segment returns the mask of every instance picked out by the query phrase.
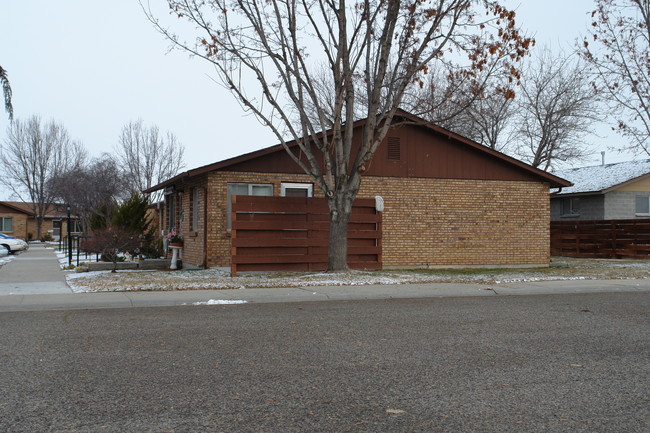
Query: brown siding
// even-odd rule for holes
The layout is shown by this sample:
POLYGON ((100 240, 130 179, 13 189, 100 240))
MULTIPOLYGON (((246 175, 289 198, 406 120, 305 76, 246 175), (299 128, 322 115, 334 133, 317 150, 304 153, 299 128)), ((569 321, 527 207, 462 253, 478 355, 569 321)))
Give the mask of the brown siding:
MULTIPOLYGON (((423 126, 413 125, 404 125, 390 130, 386 138, 379 148, 365 176, 396 177, 417 177, 424 178, 529 181, 540 181, 539 177, 499 158, 476 149, 423 126), (387 141, 391 138, 400 138, 400 160, 389 158, 387 141)), ((276 152, 230 166, 228 170, 234 172, 283 173, 302 174, 301 168, 281 149, 276 152)), ((354 136, 361 137, 361 131, 354 136)), ((358 147, 358 137, 354 147, 358 147)))

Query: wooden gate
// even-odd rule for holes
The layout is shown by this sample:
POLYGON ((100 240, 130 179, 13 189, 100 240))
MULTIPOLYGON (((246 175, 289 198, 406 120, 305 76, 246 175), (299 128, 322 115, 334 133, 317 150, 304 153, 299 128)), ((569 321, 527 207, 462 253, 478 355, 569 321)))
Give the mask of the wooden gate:
MULTIPOLYGON (((307 271, 326 270, 327 260, 329 230, 329 209, 324 198, 288 197, 232 196, 232 228, 231 232, 232 242, 231 273, 234 277, 238 271, 257 271, 280 270, 307 271)), ((348 229, 348 265, 353 269, 382 269, 382 213, 375 211, 375 199, 357 199, 354 203, 348 229)))

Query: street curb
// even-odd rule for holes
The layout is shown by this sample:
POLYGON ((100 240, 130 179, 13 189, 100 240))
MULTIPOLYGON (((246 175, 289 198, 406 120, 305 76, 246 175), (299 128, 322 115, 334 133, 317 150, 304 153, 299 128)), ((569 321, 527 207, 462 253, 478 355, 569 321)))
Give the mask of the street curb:
POLYGON ((459 284, 449 283, 351 286, 321 286, 289 288, 202 290, 147 292, 116 292, 22 295, 10 295, 0 296, 0 312, 119 308, 139 308, 193 305, 197 303, 205 303, 210 300, 240 300, 249 303, 273 303, 408 299, 460 297, 500 296, 544 295, 631 292, 650 292, 650 280, 563 280, 497 284, 489 286, 482 284, 459 284))

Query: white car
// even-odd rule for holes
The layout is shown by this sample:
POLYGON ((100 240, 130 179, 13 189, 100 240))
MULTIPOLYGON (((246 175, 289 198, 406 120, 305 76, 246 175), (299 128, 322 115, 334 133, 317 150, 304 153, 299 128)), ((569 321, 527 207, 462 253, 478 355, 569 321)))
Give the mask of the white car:
POLYGON ((4 247, 9 254, 12 254, 18 251, 23 251, 28 249, 28 244, 24 241, 20 239, 0 233, 0 247, 4 247))

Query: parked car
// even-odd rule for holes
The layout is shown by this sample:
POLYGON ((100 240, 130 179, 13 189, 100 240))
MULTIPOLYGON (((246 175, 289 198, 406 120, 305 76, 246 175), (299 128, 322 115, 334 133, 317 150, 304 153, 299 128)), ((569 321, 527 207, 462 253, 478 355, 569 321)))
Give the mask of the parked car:
POLYGON ((0 246, 5 248, 10 255, 18 251, 23 251, 28 249, 28 244, 24 241, 15 237, 3 234, 0 233, 0 246))

